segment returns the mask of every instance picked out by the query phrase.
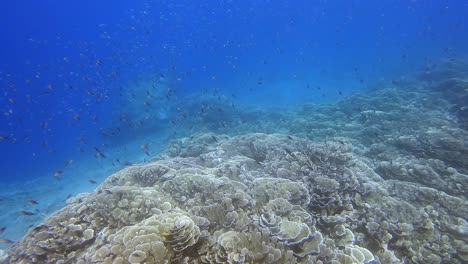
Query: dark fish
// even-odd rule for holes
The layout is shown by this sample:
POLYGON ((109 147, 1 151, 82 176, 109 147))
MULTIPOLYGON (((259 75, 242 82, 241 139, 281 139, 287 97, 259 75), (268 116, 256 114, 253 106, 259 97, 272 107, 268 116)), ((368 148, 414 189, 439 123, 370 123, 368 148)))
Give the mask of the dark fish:
POLYGON ((44 230, 49 230, 50 228, 50 226, 44 225, 40 225, 38 226, 33 228, 33 230, 37 232, 37 231, 44 230))
POLYGON ((152 95, 151 94, 147 89, 146 93, 148 97, 152 99, 156 97, 152 95))
POLYGON ((62 176, 63 172, 61 170, 57 170, 54 174, 54 177, 59 178, 62 176))
POLYGON ((31 199, 29 201, 28 199, 28 204, 32 205, 36 205, 40 204, 36 201, 31 199))
POLYGON ((90 179, 89 181, 88 179, 89 183, 94 184, 98 183, 94 180, 90 179))
POLYGON ((9 139, 10 137, 6 135, 0 135, 0 139, 1 141, 5 141, 9 139))
POLYGON ((20 211, 20 214, 24 216, 31 216, 36 215, 32 212, 26 211, 20 211))
POLYGON ((41 122, 40 125, 41 129, 46 130, 48 129, 48 122, 41 122))
POLYGON ((102 158, 106 158, 106 155, 102 152, 96 147, 94 145, 93 149, 94 149, 96 153, 96 157, 102 158))
POLYGON ((150 146, 150 143, 146 143, 142 145, 141 144, 141 148, 144 150, 148 150, 150 146))
POLYGON ((6 227, 2 227, 1 229, 0 227, 0 235, 3 234, 6 229, 6 227))
POLYGON ((13 244, 14 242, 14 241, 7 239, 0 239, 0 244, 13 244))
POLYGON ((288 149, 284 149, 288 155, 289 155, 293 157, 294 157, 296 156, 292 153, 293 152, 288 149))

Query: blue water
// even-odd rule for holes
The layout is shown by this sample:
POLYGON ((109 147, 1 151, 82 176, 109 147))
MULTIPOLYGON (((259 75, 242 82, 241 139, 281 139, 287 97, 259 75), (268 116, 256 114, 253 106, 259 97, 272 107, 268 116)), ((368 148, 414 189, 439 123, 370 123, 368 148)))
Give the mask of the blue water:
POLYGON ((63 186, 61 182, 72 174, 76 182, 104 178, 127 163, 140 162, 158 153, 170 139, 191 133, 178 116, 177 105, 183 105, 187 96, 201 94, 217 97, 238 107, 287 107, 308 103, 331 103, 355 93, 366 91, 382 80, 388 80, 440 58, 466 57, 468 44, 468 3, 464 1, 190 1, 90 1, 25 1, 2 1, 0 5, 0 135, 4 137, 0 144, 0 178, 2 186, 17 186, 40 178, 51 179, 35 187, 51 185, 63 186), (140 145, 145 142, 151 143, 148 156, 140 145), (84 166, 93 171, 97 168, 103 169, 90 176, 84 166), (97 150, 106 156, 100 158, 97 150), (83 173, 71 173, 82 169, 83 173), (53 177, 60 170, 59 177, 53 177))

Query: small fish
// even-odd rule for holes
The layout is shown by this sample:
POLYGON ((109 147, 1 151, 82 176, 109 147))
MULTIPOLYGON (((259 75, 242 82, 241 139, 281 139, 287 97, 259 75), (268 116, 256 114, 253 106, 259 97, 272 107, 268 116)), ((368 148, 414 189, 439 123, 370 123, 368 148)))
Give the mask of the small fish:
POLYGON ((147 90, 146 89, 146 93, 148 97, 148 98, 152 99, 156 97, 154 96, 147 90))
POLYGON ((47 85, 47 88, 50 90, 54 90, 55 88, 55 86, 51 84, 47 85))
POLYGON ((89 183, 93 184, 97 184, 98 183, 94 180, 90 179, 89 181, 88 179, 89 183))
POLYGON ((0 139, 1 141, 5 141, 9 139, 10 137, 6 135, 0 135, 0 139))
POLYGON ((142 145, 141 144, 141 148, 144 150, 148 150, 150 146, 150 143, 146 143, 142 145))
POLYGON ((28 204, 32 205, 36 205, 40 204, 36 201, 31 199, 29 201, 28 199, 28 204))
POLYGON ((96 65, 99 66, 103 65, 103 61, 99 59, 96 60, 96 65))
POLYGON ((10 98, 8 100, 11 104, 15 104, 16 103, 14 99, 10 98))
POLYGON ((6 227, 2 227, 1 229, 0 227, 0 235, 3 234, 6 229, 6 227))
POLYGON ((65 164, 65 168, 69 166, 73 163, 73 161, 71 158, 69 161, 68 159, 66 166, 65 164))
POLYGON ((293 157, 294 157, 296 156, 292 153, 293 152, 288 149, 284 149, 288 155, 289 155, 293 157))
POLYGON ((0 244, 13 244, 14 242, 14 241, 7 239, 0 239, 0 244))
POLYGON ((49 230, 50 228, 50 226, 44 225, 40 225, 33 228, 33 230, 37 232, 41 230, 49 230))
POLYGON ((58 178, 62 176, 63 172, 64 171, 58 170, 54 173, 54 177, 57 177, 58 178))
POLYGON ((26 211, 20 211, 20 214, 24 216, 31 216, 36 215, 32 212, 26 211))
POLYGON ((106 155, 100 151, 97 147, 94 146, 93 149, 95 150, 96 154, 95 153, 96 157, 105 158, 106 158, 106 155))

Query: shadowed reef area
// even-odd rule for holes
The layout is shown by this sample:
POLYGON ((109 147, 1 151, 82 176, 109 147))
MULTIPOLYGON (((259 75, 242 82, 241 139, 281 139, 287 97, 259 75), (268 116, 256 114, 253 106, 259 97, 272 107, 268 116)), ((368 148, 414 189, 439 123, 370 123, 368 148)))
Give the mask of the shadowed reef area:
MULTIPOLYGON (((185 122, 196 134, 172 142, 162 154, 145 164, 130 166, 112 175, 92 193, 85 193, 69 199, 67 206, 57 212, 6 251, 0 252, 0 263, 406 263, 468 263, 468 131, 468 64, 458 61, 445 61, 427 66, 419 72, 377 85, 365 94, 355 95, 331 105, 304 105, 288 109, 249 109, 233 107, 216 114, 206 113, 185 122)), ((207 99, 199 100, 195 97, 180 107, 185 111, 200 108, 207 99)))

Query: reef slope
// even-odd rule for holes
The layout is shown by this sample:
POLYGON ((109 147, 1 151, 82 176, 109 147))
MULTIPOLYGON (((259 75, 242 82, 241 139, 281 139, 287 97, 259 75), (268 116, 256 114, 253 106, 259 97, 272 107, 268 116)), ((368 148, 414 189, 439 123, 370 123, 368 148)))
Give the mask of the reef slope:
POLYGON ((201 115, 192 125, 196 131, 214 131, 218 133, 199 133, 172 142, 163 154, 146 164, 130 166, 111 176, 92 193, 86 193, 68 200, 68 205, 54 214, 41 225, 32 229, 25 237, 0 255, 3 263, 462 263, 468 262, 468 204, 467 200, 468 175, 468 135, 466 131, 467 65, 459 62, 451 62, 438 66, 431 66, 414 75, 395 80, 366 95, 357 95, 330 106, 306 106, 288 111, 236 110, 224 111, 222 117, 201 115), (226 132, 225 127, 237 128, 226 132))

